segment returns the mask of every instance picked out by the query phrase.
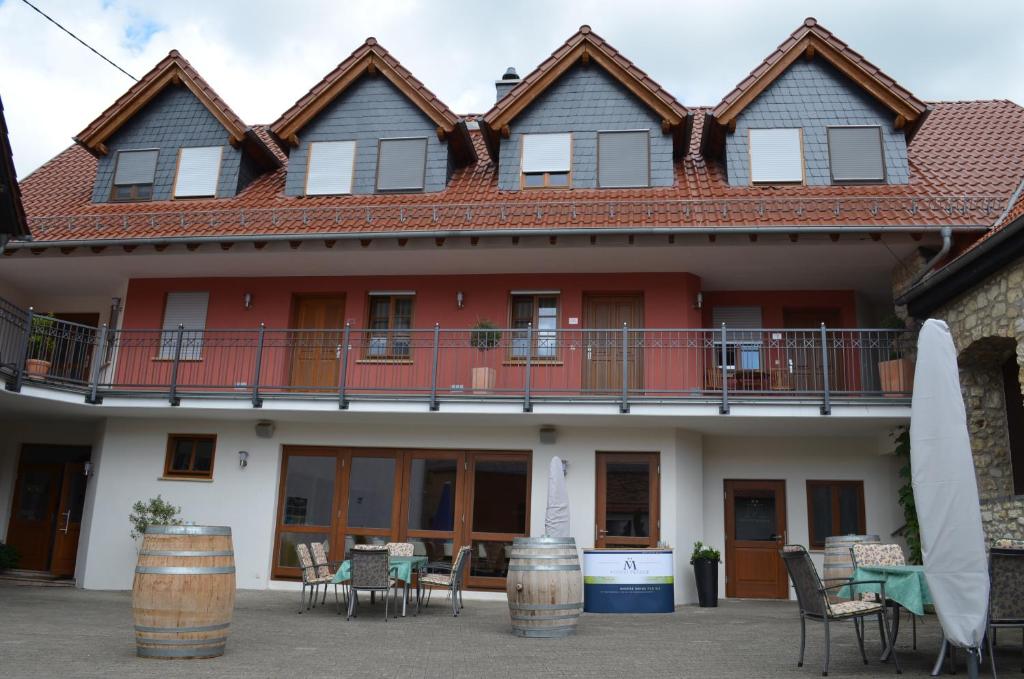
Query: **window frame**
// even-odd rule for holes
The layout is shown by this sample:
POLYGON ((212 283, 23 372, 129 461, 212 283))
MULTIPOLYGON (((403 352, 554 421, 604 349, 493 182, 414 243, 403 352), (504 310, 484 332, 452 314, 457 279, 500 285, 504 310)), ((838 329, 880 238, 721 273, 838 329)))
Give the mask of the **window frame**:
POLYGON ((520 190, 555 189, 561 190, 573 188, 573 161, 575 137, 572 132, 562 133, 558 132, 554 133, 543 132, 545 133, 524 133, 520 135, 519 151, 520 181, 520 190), (559 171, 529 172, 523 172, 523 162, 525 150, 525 144, 523 139, 532 134, 538 135, 563 134, 569 136, 569 148, 568 152, 569 170, 565 172, 559 171), (528 186, 525 179, 529 176, 542 176, 544 183, 540 186, 528 186), (567 182, 563 185, 551 185, 550 180, 552 175, 565 175, 567 182))
POLYGON ((1010 464, 1012 493, 1016 496, 1024 495, 1024 397, 1020 389, 1020 368, 1014 350, 1001 365, 1004 399, 1004 413, 1006 417, 1007 449, 1010 464))
POLYGON ((425 136, 406 136, 404 137, 382 137, 377 139, 377 146, 374 189, 375 193, 393 194, 398 193, 420 193, 426 191, 427 177, 426 171, 429 152, 429 138, 425 136), (380 188, 381 168, 380 160, 384 142, 395 141, 407 141, 410 140, 422 140, 424 144, 422 185, 417 188, 380 188))
POLYGON ((413 321, 415 310, 415 292, 372 292, 367 295, 366 324, 366 336, 361 361, 368 362, 411 363, 413 354, 413 321), (404 354, 395 353, 394 348, 396 335, 394 325, 396 300, 409 300, 410 304, 408 332, 408 351, 404 354), (388 317, 388 325, 386 329, 372 327, 373 323, 373 302, 382 298, 388 298, 389 302, 388 317), (386 351, 382 353, 374 353, 373 348, 374 334, 382 331, 386 332, 386 351))
POLYGON ((177 326, 170 328, 163 328, 166 324, 168 305, 172 295, 179 294, 206 294, 206 306, 202 328, 183 328, 182 339, 182 352, 177 358, 181 361, 202 361, 205 344, 205 336, 209 314, 210 291, 206 290, 170 290, 165 293, 161 321, 160 342, 157 355, 153 360, 164 361, 174 361, 177 345, 176 338, 177 326))
POLYGON ((508 326, 512 337, 508 347, 508 362, 512 364, 526 363, 527 353, 515 354, 515 343, 519 332, 526 332, 515 327, 515 306, 517 298, 530 298, 532 306, 533 341, 530 347, 529 357, 531 364, 544 363, 561 363, 561 351, 558 340, 558 329, 562 311, 561 302, 561 294, 557 291, 513 291, 509 293, 508 316, 508 326), (538 353, 539 327, 539 299, 553 298, 555 302, 555 350, 552 356, 544 356, 538 353))
POLYGON ((747 147, 749 178, 749 185, 754 186, 772 186, 776 185, 789 186, 805 185, 807 172, 804 140, 803 127, 765 127, 763 128, 747 128, 747 147), (754 180, 754 155, 752 146, 751 133, 756 130, 794 130, 798 130, 799 152, 799 157, 801 176, 799 180, 754 180))
POLYGON ((215 466, 217 434, 195 434, 169 433, 167 439, 164 468, 163 473, 163 478, 194 479, 203 479, 212 480, 215 466), (172 463, 177 441, 189 439, 193 441, 189 466, 188 470, 172 469, 172 463), (212 446, 209 471, 194 470, 196 446, 199 441, 210 441, 212 446))
POLYGON ((830 489, 831 511, 832 517, 831 535, 838 535, 840 530, 839 494, 836 490, 843 487, 852 487, 856 489, 859 503, 858 512, 858 534, 866 534, 866 510, 863 480, 813 480, 807 479, 805 485, 807 508, 808 534, 808 545, 810 549, 822 550, 826 547, 824 542, 815 542, 815 518, 812 492, 813 488, 824 487, 830 489))
POLYGON ((597 130, 597 137, 596 152, 597 161, 596 178, 598 188, 613 189, 646 188, 651 187, 651 142, 650 129, 639 128, 639 129, 605 130, 597 130), (642 184, 636 184, 612 186, 603 186, 601 183, 601 135, 630 134, 644 133, 647 144, 647 155, 646 182, 642 184))
POLYGON ((201 200, 216 199, 223 168, 224 156, 224 146, 210 145, 198 146, 179 147, 177 150, 174 178, 171 189, 171 199, 188 201, 193 200, 201 200), (179 179, 182 155, 188 149, 211 149, 214 148, 218 149, 217 169, 216 176, 213 183, 213 194, 182 196, 178 196, 177 191, 179 179))
POLYGON ((328 141, 312 141, 307 144, 306 164, 304 177, 303 196, 337 196, 352 195, 355 187, 356 162, 359 149, 358 140, 330 140, 328 141), (330 144, 333 143, 352 143, 352 163, 351 172, 349 178, 349 191, 342 193, 309 193, 309 187, 310 171, 314 153, 314 147, 318 144, 330 144))
POLYGON ((834 125, 826 127, 826 140, 828 151, 830 182, 835 185, 870 185, 887 183, 887 170, 883 136, 881 125, 834 125), (863 129, 872 128, 878 131, 879 153, 881 164, 881 177, 868 179, 838 179, 834 176, 831 137, 831 130, 836 129, 849 129, 852 128, 859 128, 863 129))
POLYGON ((159 163, 160 148, 145 148, 143 149, 121 149, 116 152, 115 157, 113 172, 111 176, 111 185, 109 195, 109 202, 127 203, 130 202, 148 202, 153 200, 155 185, 156 164, 159 163), (154 174, 153 179, 150 183, 120 184, 116 183, 117 170, 121 155, 124 153, 134 153, 136 152, 156 152, 157 156, 156 163, 154 163, 154 174), (131 188, 131 196, 127 198, 118 197, 116 194, 118 187, 124 187, 126 186, 131 188), (144 197, 138 197, 138 188, 144 186, 149 187, 150 191, 148 196, 144 197))

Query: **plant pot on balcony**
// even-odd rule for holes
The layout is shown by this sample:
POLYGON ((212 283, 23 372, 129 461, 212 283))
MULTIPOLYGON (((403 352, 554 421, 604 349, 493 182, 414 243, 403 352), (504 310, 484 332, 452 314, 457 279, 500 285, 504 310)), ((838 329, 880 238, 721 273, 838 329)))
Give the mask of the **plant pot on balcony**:
POLYGON ((882 361, 878 364, 881 388, 885 397, 899 397, 911 392, 913 388, 914 376, 914 364, 909 358, 897 358, 886 361, 882 361))
POLYGON ((472 391, 475 393, 489 393, 494 389, 496 382, 496 369, 487 367, 478 367, 471 370, 471 379, 472 391))
POLYGON ((51 362, 49 361, 38 359, 26 359, 26 375, 32 379, 41 379, 47 376, 51 366, 51 362))

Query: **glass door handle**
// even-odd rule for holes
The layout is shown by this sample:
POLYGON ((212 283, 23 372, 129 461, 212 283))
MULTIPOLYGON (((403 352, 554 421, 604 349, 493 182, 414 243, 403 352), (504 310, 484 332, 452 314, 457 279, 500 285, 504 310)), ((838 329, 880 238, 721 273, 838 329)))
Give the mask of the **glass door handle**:
POLYGON ((70 520, 71 510, 69 510, 61 514, 65 519, 65 525, 61 530, 66 534, 68 533, 70 524, 70 520))

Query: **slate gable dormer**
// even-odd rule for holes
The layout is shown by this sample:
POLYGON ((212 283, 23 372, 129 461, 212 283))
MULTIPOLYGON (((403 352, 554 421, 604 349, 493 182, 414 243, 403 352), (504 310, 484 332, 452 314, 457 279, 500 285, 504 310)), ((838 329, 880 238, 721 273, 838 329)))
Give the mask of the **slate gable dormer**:
POLYGON ((540 95, 515 119, 508 138, 500 139, 499 170, 499 188, 503 190, 520 190, 521 141, 524 134, 557 133, 572 133, 572 187, 577 188, 596 188, 598 168, 598 132, 617 130, 647 130, 650 138, 650 186, 671 186, 674 180, 672 135, 663 133, 659 115, 630 92, 600 66, 576 64, 540 95))
POLYGON ((228 131, 191 91, 181 86, 168 86, 133 116, 106 141, 107 153, 99 157, 92 199, 94 203, 110 202, 118 151, 159 149, 153 186, 152 200, 169 200, 172 196, 180 148, 220 146, 222 151, 216 198, 233 197, 243 188, 242 179, 256 175, 258 170, 251 158, 238 147, 231 144, 228 131))
POLYGON ((391 138, 426 138, 426 171, 424 177, 424 192, 443 191, 449 177, 449 151, 447 141, 438 140, 435 123, 386 78, 367 74, 361 77, 297 132, 299 143, 290 153, 285 190, 287 196, 301 196, 306 194, 307 159, 311 143, 354 140, 356 144, 352 194, 373 194, 376 189, 378 150, 379 140, 391 138))
POLYGON ((800 128, 802 132, 804 175, 806 185, 828 185, 832 183, 827 132, 829 126, 879 126, 881 134, 885 172, 884 184, 905 184, 909 182, 906 136, 904 130, 895 129, 892 112, 822 59, 807 60, 801 59, 796 61, 740 112, 735 121, 735 131, 728 133, 725 140, 725 159, 730 186, 744 186, 750 184, 749 130, 760 128, 800 128))

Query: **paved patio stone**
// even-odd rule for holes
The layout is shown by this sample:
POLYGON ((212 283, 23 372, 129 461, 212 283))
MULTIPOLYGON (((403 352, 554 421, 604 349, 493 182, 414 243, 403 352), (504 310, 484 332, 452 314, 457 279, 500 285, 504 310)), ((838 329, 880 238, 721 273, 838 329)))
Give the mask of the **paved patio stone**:
MULTIPOLYGON (((454 619, 437 600, 421 616, 383 621, 383 607, 364 605, 359 618, 347 623, 330 605, 297 616, 295 593, 239 591, 226 655, 214 660, 176 661, 141 659, 134 656, 130 593, 0 585, 0 677, 284 677, 291 679, 330 677, 387 679, 552 677, 633 679, 671 677, 731 678, 764 677, 819 677, 822 654, 822 626, 810 625, 805 668, 795 667, 800 633, 795 603, 727 600, 714 610, 687 606, 665 615, 585 615, 576 636, 560 640, 519 639, 510 633, 506 606, 494 601, 467 601, 463 615, 454 619)), ((878 663, 879 646, 877 628, 868 626, 869 666, 862 665, 851 625, 834 630, 830 677, 895 676, 892 665, 878 663)), ((940 637, 936 619, 930 615, 919 627, 919 651, 910 650, 910 624, 904 625, 898 647, 906 676, 927 676, 940 637)), ((1019 636, 1008 632, 997 659, 1005 672, 1018 673, 1020 665, 1019 636)))

